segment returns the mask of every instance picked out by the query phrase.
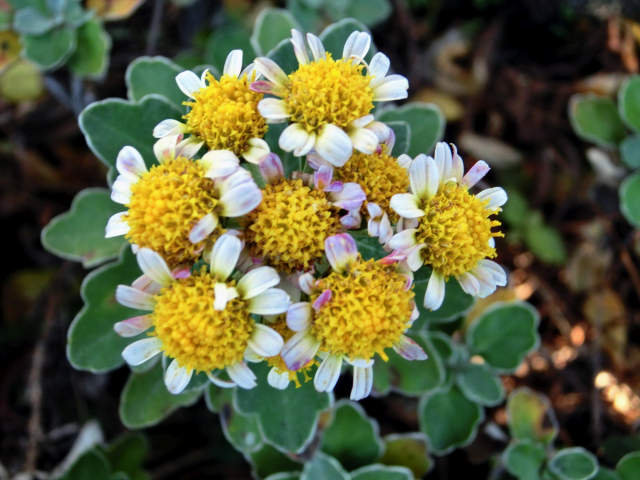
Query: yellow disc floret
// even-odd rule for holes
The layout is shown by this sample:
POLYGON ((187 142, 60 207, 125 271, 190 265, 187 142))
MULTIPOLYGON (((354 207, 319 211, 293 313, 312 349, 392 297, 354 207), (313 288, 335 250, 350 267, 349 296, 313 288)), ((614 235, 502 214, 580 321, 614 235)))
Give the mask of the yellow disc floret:
POLYGON ((331 299, 324 307, 315 312, 311 327, 311 335, 321 342, 320 350, 339 355, 345 355, 351 359, 371 359, 377 352, 386 362, 387 358, 384 350, 393 346, 410 325, 410 319, 413 308, 414 291, 405 289, 406 278, 395 270, 394 266, 387 266, 373 260, 364 261, 360 260, 353 265, 347 273, 333 272, 327 277, 318 281, 319 291, 312 296, 311 300, 315 301, 321 292, 327 289, 331 289, 331 299))
POLYGON ((324 256, 324 239, 340 231, 339 210, 331 205, 324 192, 313 189, 303 184, 302 180, 283 180, 276 184, 267 185, 263 192, 263 199, 260 205, 248 215, 247 226, 245 235, 251 254, 264 259, 266 263, 283 272, 291 273, 302 270, 309 270, 315 262, 324 256))
POLYGON ((257 105, 264 95, 249 90, 249 85, 253 79, 245 75, 240 78, 224 75, 219 80, 215 79, 211 73, 206 73, 207 86, 194 93, 194 99, 183 103, 190 107, 190 111, 183 117, 186 121, 188 131, 203 140, 210 150, 229 150, 240 156, 249 148, 249 140, 253 138, 262 138, 268 129, 265 119, 258 113, 257 105))
POLYGON ((484 201, 469 193, 466 187, 455 183, 449 183, 442 186, 436 195, 429 200, 422 208, 426 214, 419 219, 415 240, 426 245, 421 251, 424 262, 447 278, 452 275, 458 275, 472 270, 482 258, 495 258, 497 252, 490 244, 490 239, 504 235, 500 232, 493 232, 491 228, 501 226, 500 221, 489 218, 495 213, 486 209, 487 201, 484 201))
POLYGON ((373 90, 369 85, 371 77, 363 74, 363 65, 351 61, 342 59, 334 61, 328 53, 326 58, 306 64, 300 66, 298 70, 289 75, 290 84, 284 99, 291 121, 300 124, 309 132, 315 131, 326 124, 333 124, 345 129, 350 122, 368 114, 373 108, 373 90))
MULTIPOLYGON (((266 360, 269 366, 274 367, 280 374, 285 372, 289 375, 289 380, 294 382, 297 389, 304 383, 308 382, 312 378, 309 373, 313 366, 317 364, 315 359, 310 360, 310 361, 298 370, 294 371, 290 370, 280 355, 271 357, 267 357, 266 360)), ((285 342, 286 342, 296 333, 287 327, 285 314, 277 317, 275 321, 269 324, 269 326, 280 334, 285 342)))
MULTIPOLYGON (((383 151, 370 154, 355 152, 343 167, 335 170, 336 179, 341 181, 358 183, 366 193, 367 202, 376 203, 386 212, 394 213, 389 207, 391 197, 395 194, 407 192, 409 185, 409 177, 406 169, 399 165, 395 158, 383 151)), ((392 219, 397 219, 397 215, 393 214, 392 219)))
POLYGON ((227 367, 241 361, 254 328, 254 324, 249 312, 247 302, 239 298, 229 301, 223 311, 214 309, 214 287, 216 280, 205 270, 193 274, 189 278, 176 280, 156 294, 156 301, 152 315, 155 335, 161 340, 164 353, 177 360, 180 366, 206 372, 227 367))
POLYGON ((131 199, 128 205, 128 212, 124 218, 130 229, 126 236, 132 243, 149 248, 160 254, 171 267, 187 262, 191 262, 197 258, 204 245, 205 241, 192 245, 188 237, 193 226, 204 216, 214 211, 219 202, 213 180, 204 177, 203 169, 198 163, 183 157, 177 157, 159 165, 155 165, 131 187, 131 199))

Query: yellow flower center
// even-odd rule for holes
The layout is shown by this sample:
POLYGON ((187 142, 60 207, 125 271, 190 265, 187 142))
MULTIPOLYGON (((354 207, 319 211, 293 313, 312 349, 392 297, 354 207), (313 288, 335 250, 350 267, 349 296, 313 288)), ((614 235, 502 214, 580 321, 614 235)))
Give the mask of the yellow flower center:
POLYGON ((185 279, 176 280, 159 292, 155 297, 156 302, 152 313, 154 330, 153 334, 161 340, 164 353, 177 360, 180 366, 206 372, 216 369, 222 369, 242 360, 254 327, 246 301, 236 298, 228 302, 224 310, 213 309, 215 279, 206 271, 202 270, 185 279))
POLYGON ((249 140, 253 138, 263 138, 267 130, 266 122, 257 109, 258 102, 262 99, 263 95, 250 90, 249 85, 253 79, 246 76, 240 78, 224 75, 219 80, 215 79, 211 73, 206 73, 207 86, 194 93, 194 100, 182 102, 190 107, 190 111, 183 117, 186 121, 188 131, 202 139, 211 150, 229 150, 240 156, 249 148, 249 140))
POLYGON ((344 355, 351 359, 359 358, 370 359, 377 353, 386 361, 388 358, 384 351, 398 342, 402 334, 408 329, 413 308, 412 302, 414 295, 413 290, 405 290, 406 278, 395 270, 394 266, 386 266, 373 260, 364 261, 360 260, 346 274, 334 272, 318 282, 318 291, 312 294, 311 301, 315 301, 323 290, 330 289, 332 293, 329 303, 314 313, 311 329, 311 334, 321 342, 320 350, 333 354, 344 355))
MULTIPOLYGON (((271 357, 267 357, 266 360, 269 366, 274 367, 280 373, 288 373, 289 380, 294 382, 297 389, 304 383, 308 382, 312 378, 309 373, 313 366, 318 362, 314 359, 311 360, 300 369, 296 371, 289 370, 286 364, 280 355, 271 357)), ((286 320, 286 316, 280 314, 274 322, 269 324, 269 326, 280 334, 286 343, 295 333, 287 327, 286 320)))
POLYGON ((213 181, 203 176, 203 168, 197 163, 183 157, 177 157, 159 165, 155 165, 131 187, 132 194, 125 220, 130 228, 125 237, 135 244, 152 249, 161 255, 171 267, 195 260, 204 246, 206 239, 196 245, 190 242, 188 236, 193 226, 205 215, 214 211, 219 201, 213 181))
POLYGON ((421 251, 424 262, 447 278, 452 275, 458 275, 472 270, 482 258, 495 258, 497 252, 489 244, 491 238, 503 236, 501 232, 493 232, 492 228, 502 225, 499 221, 490 218, 496 211, 486 210, 487 200, 484 201, 469 193, 466 187, 455 183, 448 183, 440 188, 437 194, 428 201, 422 208, 426 213, 419 221, 415 240, 426 245, 421 251))
POLYGON ((326 124, 333 124, 344 129, 352 121, 368 114, 373 108, 373 90, 369 85, 371 77, 363 74, 363 65, 354 63, 349 60, 333 60, 328 53, 326 58, 300 66, 298 70, 289 75, 290 84, 284 99, 288 112, 291 116, 291 121, 300 124, 309 132, 315 131, 326 124))
POLYGON ((268 184, 263 192, 263 199, 260 205, 248 215, 248 223, 245 233, 248 246, 252 255, 263 258, 266 263, 283 272, 290 273, 310 269, 315 262, 324 256, 324 239, 340 231, 339 210, 331 205, 324 192, 310 188, 299 180, 284 180, 274 185, 268 184))
POLYGON ((386 212, 390 213, 392 221, 397 220, 397 216, 389 207, 390 199, 394 194, 406 192, 409 186, 409 177, 406 169, 400 166, 394 157, 383 151, 369 155, 359 152, 355 152, 344 166, 335 170, 336 179, 345 182, 354 182, 360 184, 366 194, 367 202, 376 203, 386 212))

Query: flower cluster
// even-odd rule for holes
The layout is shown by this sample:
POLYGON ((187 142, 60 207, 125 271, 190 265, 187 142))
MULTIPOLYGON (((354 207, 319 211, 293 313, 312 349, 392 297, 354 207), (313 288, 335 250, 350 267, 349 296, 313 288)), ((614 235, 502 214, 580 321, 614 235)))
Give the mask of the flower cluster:
POLYGON ((156 163, 149 167, 135 148, 124 146, 116 159, 119 175, 112 187, 112 199, 126 208, 108 221, 106 236, 124 235, 132 245, 143 274, 130 285, 117 286, 116 300, 127 307, 148 312, 115 323, 115 329, 121 336, 135 338, 121 353, 129 365, 139 365, 161 354, 166 359, 165 384, 170 392, 179 393, 188 386, 194 374, 205 374, 216 386, 253 388, 258 380, 247 362, 266 362, 271 367, 267 380, 275 389, 312 380, 317 391, 333 391, 345 363, 353 367, 352 399, 363 399, 372 391, 374 359, 386 361, 391 350, 409 360, 426 360, 424 350, 406 334, 420 313, 416 301, 435 311, 443 303, 447 279, 453 276, 467 293, 482 298, 506 283, 506 273, 493 259, 496 255, 494 238, 501 236, 495 216, 507 199, 502 188, 489 188, 474 194, 469 191, 488 171, 488 164, 479 161, 467 173, 455 147, 439 142, 433 156, 393 157, 394 131, 373 117, 374 104, 407 98, 408 81, 400 75, 389 74, 390 60, 379 51, 367 61, 372 38, 365 32, 353 32, 345 43, 341 59, 334 59, 318 37, 293 30, 291 41, 299 67, 288 74, 269 58, 261 57, 242 70, 242 51, 230 52, 220 79, 205 71, 201 77, 187 70, 175 77, 179 88, 187 96, 184 120, 166 119, 154 128, 156 163), (270 123, 287 123, 278 140, 279 149, 302 158, 296 171, 286 167, 264 139, 270 123), (359 229, 378 239, 386 254, 376 260, 363 257, 349 231, 359 229), (431 270, 425 297, 416 300, 413 287, 414 273, 424 265, 431 270))

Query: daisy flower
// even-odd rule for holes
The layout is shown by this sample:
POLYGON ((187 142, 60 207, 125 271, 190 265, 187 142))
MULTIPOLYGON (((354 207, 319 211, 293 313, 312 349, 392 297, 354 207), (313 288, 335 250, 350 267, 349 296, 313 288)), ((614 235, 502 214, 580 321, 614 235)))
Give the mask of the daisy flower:
POLYGON ((267 183, 263 192, 263 201, 256 209, 246 216, 244 235, 249 252, 255 257, 285 273, 293 273, 312 269, 315 262, 323 258, 323 243, 326 238, 348 228, 353 228, 351 212, 358 212, 366 198, 364 191, 358 184, 337 182, 332 179, 333 171, 331 167, 323 167, 315 172, 313 176, 305 174, 295 174, 292 179, 285 178, 283 166, 278 156, 272 153, 266 156, 260 163, 260 170, 267 183))
POLYGON ((451 149, 446 143, 441 142, 436 145, 435 158, 421 154, 414 159, 409 169, 411 192, 392 196, 390 206, 401 218, 399 232, 390 239, 388 246, 405 254, 410 268, 415 272, 424 264, 432 268, 424 300, 425 307, 434 310, 440 307, 444 299, 446 280, 452 276, 457 279, 464 291, 473 296, 484 297, 495 291, 496 287, 506 285, 506 274, 502 267, 490 259, 496 257, 494 237, 504 236, 500 231, 493 231, 502 224, 493 218, 507 200, 506 192, 500 187, 489 188, 472 195, 469 191, 490 169, 484 161, 478 161, 463 177, 464 165, 454 144, 451 149))
POLYGON ((368 396, 372 388, 374 355, 378 354, 385 362, 388 358, 385 350, 391 348, 408 360, 425 360, 426 355, 420 346, 404 334, 418 315, 411 286, 413 277, 402 270, 390 256, 378 261, 361 259, 355 242, 349 234, 339 234, 325 239, 326 255, 332 269, 328 276, 315 281, 304 280, 299 283, 310 298, 309 302, 298 302, 291 305, 287 313, 287 326, 297 333, 288 340, 282 350, 281 355, 289 369, 296 370, 303 367, 317 355, 323 359, 314 377, 314 386, 319 391, 332 391, 338 380, 343 362, 353 365, 353 384, 350 399, 358 400, 368 396))
POLYGON ((138 265, 145 274, 131 286, 119 285, 116 291, 116 301, 127 307, 151 311, 148 315, 134 317, 114 324, 115 331, 123 337, 133 337, 149 330, 148 337, 129 344, 121 354, 129 365, 136 366, 160 353, 172 359, 165 372, 164 380, 168 390, 176 395, 185 389, 194 373, 205 372, 213 384, 223 387, 253 388, 256 384, 256 377, 245 362, 245 358, 255 359, 277 355, 284 343, 280 334, 266 325, 255 321, 251 315, 276 315, 285 312, 290 302, 288 295, 282 289, 272 288, 281 281, 276 271, 269 267, 259 267, 248 272, 236 282, 230 278, 242 249, 242 241, 228 232, 219 237, 212 249, 209 268, 193 272, 183 270, 174 275, 160 255, 147 248, 140 249, 137 254, 138 265), (218 377, 225 370, 230 380, 218 377))
POLYGON ((171 119, 162 120, 154 129, 154 137, 161 138, 168 135, 189 134, 188 142, 200 147, 204 142, 208 149, 224 157, 229 152, 250 162, 257 164, 262 157, 269 152, 269 146, 263 139, 268 126, 256 107, 264 94, 250 90, 249 85, 257 78, 252 63, 242 71, 243 54, 242 50, 232 50, 227 57, 221 78, 217 79, 207 70, 199 77, 191 71, 184 71, 176 76, 176 82, 181 91, 190 99, 183 103, 190 109, 183 117, 184 123, 171 119))
POLYGON ((159 163, 148 169, 138 151, 130 146, 124 146, 117 156, 116 165, 119 175, 112 186, 111 199, 125 206, 127 210, 115 214, 110 218, 106 227, 106 237, 124 235, 132 244, 157 251, 172 267, 194 261, 205 247, 207 239, 215 232, 221 233, 220 217, 238 217, 246 214, 260 203, 262 195, 249 173, 238 166, 238 159, 231 154, 223 158, 210 152, 197 161, 190 158, 198 151, 192 144, 181 141, 179 136, 161 138, 153 147, 159 163))
POLYGON ((387 75, 391 63, 383 53, 376 53, 367 66, 364 59, 371 47, 371 37, 368 33, 355 31, 349 36, 344 46, 342 58, 335 60, 325 49, 320 39, 311 33, 306 35, 311 57, 306 47, 302 34, 293 29, 291 41, 300 68, 288 75, 273 61, 262 56, 255 60, 256 69, 267 79, 251 83, 251 88, 256 91, 273 95, 279 98, 264 98, 258 104, 259 112, 271 123, 289 123, 280 136, 279 145, 283 150, 302 156, 314 150, 324 159, 338 167, 344 165, 352 154, 353 148, 364 153, 373 153, 379 141, 377 132, 386 128, 374 119, 371 113, 375 103, 407 98, 408 80, 400 75, 387 75))

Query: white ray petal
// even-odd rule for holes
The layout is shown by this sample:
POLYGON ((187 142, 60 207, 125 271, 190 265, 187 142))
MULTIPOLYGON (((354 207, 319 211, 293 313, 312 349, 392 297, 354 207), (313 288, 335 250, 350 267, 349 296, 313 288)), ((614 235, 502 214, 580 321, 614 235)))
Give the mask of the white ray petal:
POLYGON ((476 197, 482 200, 488 200, 488 203, 485 208, 490 211, 496 210, 506 203, 507 199, 507 193, 503 188, 499 187, 494 187, 483 190, 475 195, 476 197))
POLYGON ((286 107, 286 103, 282 100, 275 98, 263 98, 258 104, 258 109, 261 115, 267 120, 272 123, 278 123, 284 121, 290 117, 286 107))
POLYGON ((129 176, 135 181, 140 176, 147 172, 147 168, 143 159, 139 152, 133 146, 124 146, 119 152, 116 159, 116 165, 117 171, 121 174, 129 176))
POLYGON ((328 355, 322 362, 318 368, 314 377, 314 386, 318 392, 329 392, 333 390, 339 378, 343 361, 341 355, 328 355))
POLYGON ((373 100, 377 102, 388 101, 393 101, 408 98, 408 88, 409 86, 408 81, 404 76, 395 74, 383 78, 373 89, 373 100))
POLYGON ((290 305, 287 311, 286 318, 287 327, 294 332, 299 332, 307 329, 310 324, 312 312, 311 305, 309 302, 300 302, 290 305))
POLYGON ((280 372, 276 367, 272 367, 268 373, 267 380, 270 386, 277 389, 281 390, 285 390, 288 386, 290 382, 289 373, 285 371, 286 372, 280 372))
POLYGON ((114 331, 120 336, 126 338, 137 336, 150 328, 153 322, 151 315, 143 315, 141 316, 132 317, 118 322, 114 324, 114 331))
POLYGON ((235 49, 230 52, 227 57, 223 69, 223 74, 236 78, 240 75, 242 69, 243 51, 240 49, 235 49))
POLYGON ((239 296, 239 294, 235 287, 229 286, 226 283, 219 282, 214 285, 214 310, 221 311, 225 309, 228 302, 239 296))
POLYGON ((179 89, 186 95, 191 98, 194 98, 194 94, 204 86, 200 78, 193 72, 188 70, 180 73, 176 76, 176 82, 179 89))
POLYGON ((290 40, 293 46, 294 52, 299 65, 304 65, 309 63, 309 58, 307 53, 303 35, 302 33, 295 29, 291 29, 291 38, 290 40))
POLYGON ((266 266, 262 266, 249 271, 241 278, 237 285, 237 288, 243 299, 250 299, 264 292, 270 288, 276 285, 280 282, 280 278, 277 272, 274 268, 266 266))
POLYGON ((315 356, 320 346, 320 342, 314 338, 306 331, 300 331, 290 338, 283 347, 281 352, 281 356, 290 370, 295 371, 303 367, 311 361, 315 356))
POLYGON ((390 61, 388 57, 381 52, 377 52, 372 58, 369 64, 368 68, 368 72, 373 78, 370 83, 371 88, 375 88, 379 84, 380 84, 386 75, 389 69, 390 65, 390 61))
POLYGON ((228 150, 211 150, 204 154, 198 162, 204 169, 206 177, 213 179, 230 175, 235 172, 238 168, 240 161, 234 153, 228 150))
POLYGON ((342 58, 346 59, 353 58, 359 61, 363 60, 369 50, 371 43, 371 38, 369 34, 365 32, 354 31, 348 38, 344 45, 342 58))
POLYGON ((120 304, 130 308, 153 311, 153 296, 147 293, 126 285, 118 285, 116 289, 116 299, 120 304))
POLYGON ((218 224, 219 220, 217 215, 213 213, 209 213, 199 220, 189 232, 189 241, 194 244, 199 243, 208 237, 216 228, 218 224))
POLYGON ((191 379, 193 373, 193 369, 188 369, 179 365, 177 361, 174 358, 168 366, 164 376, 164 382, 169 392, 175 395, 181 393, 186 387, 191 379))
POLYGON ((252 389, 257 385, 256 381, 256 377, 252 370, 243 362, 239 362, 235 364, 225 368, 230 378, 240 387, 246 389, 252 389))
POLYGON ((433 310, 437 310, 442 304, 444 299, 446 287, 445 279, 440 273, 433 271, 429 279, 424 299, 424 307, 433 310))
POLYGON ((185 132, 185 125, 181 122, 177 120, 173 119, 165 119, 158 123, 154 128, 152 133, 155 138, 161 138, 167 136, 173 136, 181 134, 185 132))
POLYGON ((394 235, 388 242, 390 247, 394 250, 408 250, 416 245, 415 233, 418 231, 414 228, 410 228, 401 231, 394 235))
POLYGON ((253 138, 248 141, 249 148, 246 151, 242 153, 242 157, 247 161, 253 164, 258 165, 263 158, 270 153, 270 149, 268 143, 262 139, 258 138, 253 138))
POLYGON ((258 354, 264 357, 272 357, 279 354, 284 344, 282 337, 278 332, 264 324, 256 324, 255 329, 248 343, 249 347, 258 354))
POLYGON ((325 250, 326 256, 333 270, 337 272, 341 272, 358 259, 358 251, 356 243, 351 235, 345 233, 341 234, 336 234, 325 239, 325 250))
POLYGON ((427 360, 427 355, 424 351, 421 346, 417 344, 414 340, 409 337, 405 335, 402 335, 397 343, 393 347, 394 351, 400 355, 404 358, 410 361, 419 360, 427 360))
POLYGON ((225 281, 233 271, 238 261, 242 248, 242 241, 234 235, 226 233, 218 238, 213 247, 210 256, 210 270, 219 281, 225 281))
POLYGON ((274 83, 277 87, 282 87, 288 83, 288 78, 286 73, 272 60, 266 57, 257 57, 254 62, 257 71, 270 81, 274 83))
POLYGON ((308 142, 309 134, 299 123, 293 123, 285 128, 281 134, 278 143, 281 149, 285 151, 290 152, 302 147, 308 142))
POLYGON ((249 312, 260 315, 277 315, 286 312, 290 303, 289 297, 283 289, 271 288, 260 294, 250 299, 249 304, 249 312))
POLYGON ((321 40, 316 36, 310 33, 306 34, 307 41, 313 57, 315 61, 324 59, 326 56, 326 52, 323 44, 321 40))
POLYGON ((353 147, 354 148, 359 151, 366 154, 372 154, 376 149, 379 143, 379 140, 376 134, 371 130, 364 128, 357 128, 351 130, 349 134, 353 147))
POLYGON ((137 253, 136 257, 140 269, 153 281, 163 286, 169 285, 174 279, 168 266, 162 256, 148 248, 141 248, 137 253))
POLYGON ((247 214, 259 205, 262 199, 262 193, 255 183, 249 182, 238 186, 225 192, 220 199, 220 203, 223 208, 222 215, 228 217, 238 217, 247 214))
POLYGON ((153 357, 162 351, 162 343, 159 338, 154 336, 135 341, 123 349, 122 354, 123 359, 131 366, 136 366, 141 364, 153 357))
POLYGON ((456 278, 459 282, 463 290, 470 295, 474 296, 478 296, 480 292, 480 284, 478 280, 474 275, 469 272, 464 273, 456 276, 456 278))
POLYGON ((395 194, 391 199, 390 206, 399 216, 406 218, 418 218, 424 216, 425 212, 419 208, 419 198, 412 194, 407 193, 403 194, 395 194))
POLYGON ((207 375, 208 379, 215 385, 222 388, 232 388, 236 386, 236 383, 232 381, 228 381, 220 379, 217 375, 214 374, 209 372, 207 375))
POLYGON ((423 199, 428 199, 434 196, 438 191, 440 180, 438 169, 433 159, 424 155, 418 155, 412 162, 409 167, 409 173, 411 190, 416 197, 423 199))
POLYGON ((129 232, 130 228, 126 221, 123 217, 127 215, 127 212, 118 212, 110 217, 108 221, 107 225, 105 229, 105 238, 111 238, 117 236, 124 235, 129 232))
POLYGON ((348 160, 351 156, 353 148, 351 140, 347 134, 340 128, 332 124, 326 124, 320 130, 316 142, 316 152, 324 159, 336 167, 342 167, 348 160))
POLYGON ((353 384, 349 399, 356 401, 368 397, 371 391, 373 384, 373 371, 372 366, 361 367, 357 366, 353 368, 353 384))

